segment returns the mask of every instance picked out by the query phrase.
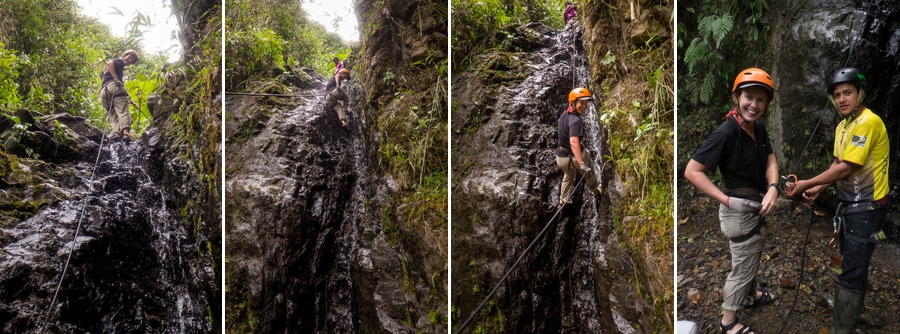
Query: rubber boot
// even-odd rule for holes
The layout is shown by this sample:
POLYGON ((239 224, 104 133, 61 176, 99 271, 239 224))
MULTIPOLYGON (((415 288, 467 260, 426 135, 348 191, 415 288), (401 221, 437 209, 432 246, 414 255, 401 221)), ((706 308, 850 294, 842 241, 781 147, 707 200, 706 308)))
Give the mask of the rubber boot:
POLYGON ((834 301, 834 311, 832 325, 829 334, 849 334, 857 321, 861 313, 865 295, 864 291, 856 291, 837 286, 834 301))

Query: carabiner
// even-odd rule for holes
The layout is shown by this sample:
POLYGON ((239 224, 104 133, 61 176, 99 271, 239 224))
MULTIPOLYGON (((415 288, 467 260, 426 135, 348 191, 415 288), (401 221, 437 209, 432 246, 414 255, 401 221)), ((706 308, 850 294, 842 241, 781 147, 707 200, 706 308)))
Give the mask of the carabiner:
POLYGON ((787 176, 781 176, 782 181, 783 185, 783 190, 785 194, 786 194, 791 191, 794 187, 794 183, 798 182, 798 178, 795 174, 791 174, 787 176))

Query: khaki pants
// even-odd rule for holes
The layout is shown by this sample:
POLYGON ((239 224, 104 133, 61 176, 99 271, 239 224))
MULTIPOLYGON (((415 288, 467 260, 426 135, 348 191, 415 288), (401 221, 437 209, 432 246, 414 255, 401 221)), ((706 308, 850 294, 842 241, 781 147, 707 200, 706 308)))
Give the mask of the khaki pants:
POLYGON ((349 107, 349 96, 343 92, 340 88, 335 88, 333 91, 326 95, 326 101, 327 105, 331 108, 337 113, 340 120, 344 121, 345 117, 344 108, 349 107))
MULTIPOLYGON (((762 226, 757 234, 742 242, 738 243, 729 241, 732 260, 732 270, 727 277, 724 289, 724 298, 722 306, 722 310, 736 311, 753 304, 756 291, 756 278, 760 263, 760 256, 764 248, 765 243, 766 227, 762 226)), ((724 204, 720 204, 719 215, 722 230, 726 236, 740 234, 736 229, 748 230, 757 224, 762 217, 757 213, 743 213, 732 210, 724 204)))
POLYGON ((581 169, 577 160, 573 157, 556 157, 558 167, 565 173, 561 186, 560 193, 560 202, 568 198, 567 203, 571 203, 571 198, 570 194, 574 185, 576 172, 583 174, 591 191, 598 188, 598 183, 593 170, 592 161, 590 152, 586 150, 582 150, 582 158, 587 167, 591 168, 591 172, 585 174, 581 169))
POLYGON ((121 133, 123 129, 130 129, 132 122, 129 110, 130 97, 124 87, 120 88, 113 82, 108 82, 101 90, 102 107, 107 111, 107 116, 112 129, 112 133, 121 133))

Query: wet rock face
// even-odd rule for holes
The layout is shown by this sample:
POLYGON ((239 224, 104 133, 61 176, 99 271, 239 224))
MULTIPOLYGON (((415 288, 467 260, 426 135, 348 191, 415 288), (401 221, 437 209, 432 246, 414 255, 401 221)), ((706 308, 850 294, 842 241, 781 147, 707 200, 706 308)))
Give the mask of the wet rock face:
MULTIPOLYGON (((10 160, 14 168, 31 170, 36 175, 28 180, 34 189, 53 189, 32 194, 50 198, 33 215, 10 217, 0 228, 0 310, 0 331, 9 333, 37 331, 53 297, 65 261, 71 250, 71 260, 46 328, 47 332, 93 332, 98 333, 125 332, 194 333, 212 331, 207 305, 218 298, 211 293, 215 284, 208 255, 195 252, 196 236, 185 229, 176 210, 170 209, 168 196, 144 171, 146 152, 139 143, 104 143, 99 164, 93 172, 94 157, 56 165, 22 158, 10 160), (78 239, 72 241, 83 209, 83 217, 78 239)), ((98 132, 97 128, 68 126, 81 137, 87 138, 98 132)))
MULTIPOLYGON (((452 111, 454 159, 453 166, 453 283, 454 329, 464 321, 554 215, 563 173, 557 167, 553 150, 557 145, 557 119, 566 109, 568 92, 576 86, 587 86, 591 78, 583 44, 583 32, 578 24, 570 24, 561 32, 536 25, 515 28, 519 36, 538 36, 534 38, 513 37, 509 49, 535 49, 531 52, 492 51, 476 56, 468 72, 455 75, 452 85, 454 100, 460 102, 452 111), (533 41, 549 40, 546 46, 535 48, 533 41)), ((544 234, 466 331, 525 333, 548 332, 583 333, 612 332, 634 333, 653 313, 652 306, 642 303, 629 279, 635 277, 634 261, 620 246, 611 222, 610 199, 621 185, 613 179, 613 167, 602 162, 605 142, 604 131, 599 125, 594 107, 590 107, 583 116, 586 135, 582 142, 592 153, 600 184, 607 184, 613 193, 598 199, 590 198, 584 184, 577 188, 571 204, 566 206, 544 234)))
MULTIPOLYGON (((823 121, 802 161, 796 174, 802 178, 812 177, 825 170, 831 162, 835 127, 842 119, 828 100, 825 86, 832 73, 846 66, 859 68, 866 76, 868 85, 866 102, 868 107, 882 118, 887 128, 892 151, 890 171, 891 196, 897 199, 900 170, 900 137, 893 134, 900 132, 900 73, 900 1, 859 2, 847 1, 788 1, 776 4, 771 8, 772 16, 772 31, 782 32, 771 36, 772 42, 768 52, 773 60, 771 72, 776 84, 776 101, 770 109, 766 121, 775 142, 785 143, 774 147, 783 174, 792 173, 810 134, 824 113, 823 121)), ((896 240, 900 234, 892 233, 891 238, 896 240)), ((828 202, 835 203, 833 198, 828 202)))
POLYGON ((347 128, 342 127, 334 111, 326 108, 324 100, 324 78, 315 74, 306 76, 288 76, 295 87, 314 87, 293 93, 321 96, 288 103, 276 99, 230 98, 226 100, 230 121, 226 124, 227 158, 228 171, 226 175, 227 295, 228 332, 289 332, 394 333, 407 331, 440 332, 440 325, 429 322, 429 289, 413 275, 420 264, 411 264, 411 256, 389 245, 382 230, 380 216, 390 192, 387 182, 374 174, 367 156, 372 140, 364 137, 369 124, 360 107, 366 100, 361 89, 352 80, 342 87, 350 96, 347 128))
MULTIPOLYGON (((298 107, 273 106, 252 98, 226 99, 226 107, 234 121, 229 124, 226 133, 229 172, 226 178, 226 197, 227 273, 229 325, 231 331, 280 332, 309 332, 318 331, 357 332, 352 278, 352 261, 357 227, 365 208, 357 202, 365 194, 359 191, 366 177, 356 168, 366 163, 355 159, 363 148, 358 134, 362 126, 355 108, 351 107, 348 116, 350 129, 343 128, 334 112, 325 109, 323 89, 314 89, 299 94, 321 95, 298 107), (255 327, 236 327, 253 322, 255 327)), ((351 94, 351 105, 361 97, 359 89, 345 84, 343 89, 351 94)))

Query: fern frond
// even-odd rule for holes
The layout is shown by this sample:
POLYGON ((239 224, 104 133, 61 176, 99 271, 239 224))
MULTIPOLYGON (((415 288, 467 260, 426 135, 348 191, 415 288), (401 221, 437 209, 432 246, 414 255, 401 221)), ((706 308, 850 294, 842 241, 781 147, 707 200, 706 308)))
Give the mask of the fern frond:
POLYGON ((714 87, 715 79, 715 75, 713 75, 713 71, 709 71, 706 75, 700 87, 700 100, 702 104, 708 104, 712 95, 714 87))
POLYGON ((715 21, 717 16, 712 15, 701 18, 698 24, 698 35, 703 38, 712 36, 710 28, 711 23, 715 21))
POLYGON ((692 40, 690 45, 685 52, 684 57, 684 61, 687 66, 689 70, 689 73, 693 73, 693 69, 696 64, 701 57, 704 52, 699 49, 704 49, 703 45, 701 38, 697 37, 692 40))
POLYGON ((729 14, 725 14, 713 23, 713 30, 714 37, 716 41, 716 48, 718 48, 721 42, 729 33, 733 26, 733 17, 729 14))

